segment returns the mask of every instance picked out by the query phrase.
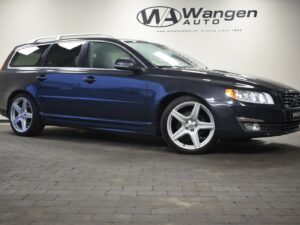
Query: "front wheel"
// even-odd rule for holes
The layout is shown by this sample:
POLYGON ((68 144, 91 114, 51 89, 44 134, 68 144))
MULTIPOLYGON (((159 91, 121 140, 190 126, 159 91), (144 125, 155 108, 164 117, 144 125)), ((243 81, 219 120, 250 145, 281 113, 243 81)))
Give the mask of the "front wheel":
POLYGON ((41 133, 44 127, 41 120, 39 116, 38 110, 35 103, 31 97, 29 95, 25 94, 20 94, 13 98, 9 107, 9 117, 10 123, 12 128, 15 133, 21 136, 35 136, 41 133))
POLYGON ((161 128, 162 134, 165 140, 172 148, 176 150, 180 153, 204 153, 208 151, 210 146, 214 143, 215 125, 214 119, 213 115, 207 106, 202 103, 196 98, 188 96, 183 96, 172 101, 166 108, 162 116, 161 123, 161 128))

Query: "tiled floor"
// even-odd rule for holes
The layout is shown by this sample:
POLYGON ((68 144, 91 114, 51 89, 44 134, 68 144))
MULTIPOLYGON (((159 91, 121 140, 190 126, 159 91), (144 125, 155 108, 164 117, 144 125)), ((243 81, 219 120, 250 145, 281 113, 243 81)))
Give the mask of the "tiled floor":
POLYGON ((205 225, 230 224, 300 224, 300 132, 286 136, 252 141, 244 143, 230 142, 219 144, 211 155, 181 155, 170 152, 159 138, 142 137, 92 132, 65 128, 47 128, 41 137, 33 138, 25 138, 14 136, 7 124, 0 123, 0 224, 33 225, 64 224, 81 225, 98 224, 134 224, 138 225, 151 224, 205 225))

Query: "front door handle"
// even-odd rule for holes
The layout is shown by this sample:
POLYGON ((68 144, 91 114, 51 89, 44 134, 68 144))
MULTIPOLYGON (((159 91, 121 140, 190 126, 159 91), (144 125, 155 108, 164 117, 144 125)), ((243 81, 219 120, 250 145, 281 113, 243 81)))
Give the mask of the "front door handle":
POLYGON ((47 78, 47 76, 45 75, 38 75, 36 78, 37 80, 42 81, 46 80, 47 78))
POLYGON ((85 82, 90 84, 96 82, 96 78, 93 76, 90 76, 86 77, 82 80, 85 82))

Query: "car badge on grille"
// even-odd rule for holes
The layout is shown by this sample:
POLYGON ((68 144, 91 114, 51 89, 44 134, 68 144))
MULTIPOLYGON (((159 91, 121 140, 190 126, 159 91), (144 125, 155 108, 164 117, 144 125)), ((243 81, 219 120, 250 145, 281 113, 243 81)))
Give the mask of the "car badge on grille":
POLYGON ((293 105, 297 105, 298 101, 298 95, 296 95, 292 98, 291 102, 293 105))

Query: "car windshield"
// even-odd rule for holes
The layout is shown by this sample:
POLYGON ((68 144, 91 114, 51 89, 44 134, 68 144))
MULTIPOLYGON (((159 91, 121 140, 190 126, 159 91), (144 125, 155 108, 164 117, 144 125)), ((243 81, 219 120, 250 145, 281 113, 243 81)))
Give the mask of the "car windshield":
POLYGON ((126 41, 127 44, 131 47, 137 51, 142 55, 149 61, 154 65, 160 67, 187 67, 202 68, 206 68, 206 66, 192 58, 182 53, 177 52, 165 46, 157 44, 145 42, 131 41, 126 41))

